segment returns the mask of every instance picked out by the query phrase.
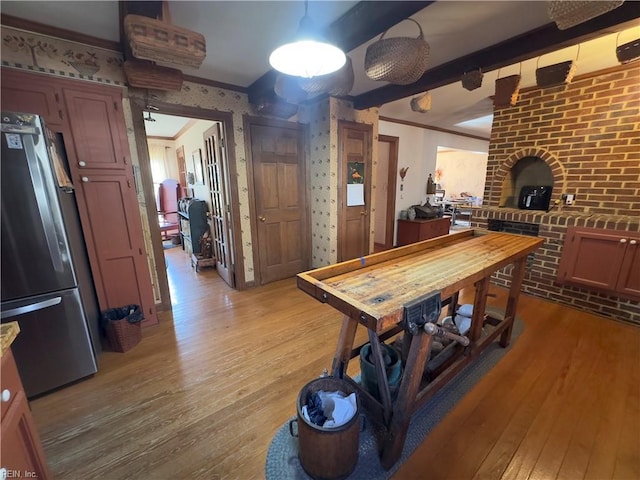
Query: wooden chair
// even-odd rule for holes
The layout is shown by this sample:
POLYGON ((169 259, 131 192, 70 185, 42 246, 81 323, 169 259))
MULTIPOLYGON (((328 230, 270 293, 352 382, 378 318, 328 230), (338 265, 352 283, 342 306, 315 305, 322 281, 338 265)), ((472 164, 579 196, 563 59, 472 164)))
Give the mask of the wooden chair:
POLYGON ((180 188, 177 180, 171 179, 167 179, 160 183, 159 192, 159 203, 158 218, 162 239, 167 240, 171 238, 171 235, 179 234, 179 226, 178 203, 180 196, 180 188))

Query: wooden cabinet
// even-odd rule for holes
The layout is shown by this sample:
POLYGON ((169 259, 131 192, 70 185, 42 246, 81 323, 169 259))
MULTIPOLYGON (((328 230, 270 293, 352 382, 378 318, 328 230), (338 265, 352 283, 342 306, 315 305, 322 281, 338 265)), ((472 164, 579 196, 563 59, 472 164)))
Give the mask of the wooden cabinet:
POLYGON ((432 219, 423 219, 407 220, 399 219, 397 225, 397 245, 402 246, 413 243, 448 234, 451 222, 450 216, 432 219))
POLYGON ((581 227, 568 227, 557 277, 558 283, 564 283, 615 294, 621 297, 640 300, 640 233, 612 230, 581 227))
POLYGON ((1 375, 0 380, 2 395, 2 414, 0 427, 2 440, 0 444, 0 459, 2 471, 6 478, 34 478, 45 479, 52 478, 48 468, 38 433, 35 427, 22 384, 20 380, 12 353, 10 349, 2 355, 1 375))
POLYGON ((122 105, 122 89, 113 87, 9 70, 2 68, 2 93, 3 109, 8 107, 43 115, 48 127, 62 136, 71 179, 74 186, 79 215, 99 304, 101 310, 131 304, 141 304, 145 317, 144 325, 157 323, 152 283, 145 250, 140 210, 136 195, 134 173, 132 168, 122 105))
POLYGON ((126 131, 124 119, 122 112, 122 96, 120 90, 113 90, 91 85, 75 86, 71 87, 63 87, 64 98, 69 117, 77 161, 76 165, 79 169, 124 170, 130 162, 126 137, 122 138, 126 131))
POLYGON ((206 202, 202 200, 182 199, 179 205, 180 230, 183 248, 189 255, 193 254, 197 254, 201 253, 200 238, 209 228, 207 218, 207 206, 206 202))

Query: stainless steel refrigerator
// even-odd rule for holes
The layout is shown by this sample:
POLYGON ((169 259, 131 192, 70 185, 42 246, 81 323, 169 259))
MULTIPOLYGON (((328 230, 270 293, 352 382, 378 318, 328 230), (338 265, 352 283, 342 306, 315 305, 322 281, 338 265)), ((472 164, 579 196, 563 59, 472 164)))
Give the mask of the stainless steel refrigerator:
POLYGON ((47 129, 39 115, 1 112, 2 154, 1 158, 1 323, 18 321, 21 332, 11 346, 27 396, 31 398, 93 374, 97 371, 96 353, 99 349, 98 308, 78 216, 73 188, 65 174, 65 158, 62 141, 47 129))

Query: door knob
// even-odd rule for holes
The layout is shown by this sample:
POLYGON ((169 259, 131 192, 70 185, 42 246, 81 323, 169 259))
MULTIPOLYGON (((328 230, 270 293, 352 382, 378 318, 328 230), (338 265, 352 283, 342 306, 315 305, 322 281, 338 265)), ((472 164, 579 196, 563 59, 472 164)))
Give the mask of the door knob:
POLYGON ((86 162, 82 161, 80 161, 79 164, 80 167, 84 167, 86 166, 86 162))
POLYGON ((259 220, 262 222, 265 222, 266 220, 267 219, 263 216, 259 216, 259 220))
POLYGON ((626 244, 627 240, 626 238, 621 238, 619 241, 619 242, 624 244, 625 242, 626 244))
POLYGON ((637 241, 635 240, 631 240, 629 243, 632 245, 636 245, 637 241))
POLYGON ((88 177, 84 176, 81 178, 82 182, 86 183, 90 181, 89 180, 88 177))
POLYGON ((8 389, 3 389, 1 395, 1 401, 5 403, 9 401, 11 397, 11 391, 8 389))
POLYGON ((361 213, 359 213, 363 216, 366 216, 367 215, 367 211, 361 211, 361 213))

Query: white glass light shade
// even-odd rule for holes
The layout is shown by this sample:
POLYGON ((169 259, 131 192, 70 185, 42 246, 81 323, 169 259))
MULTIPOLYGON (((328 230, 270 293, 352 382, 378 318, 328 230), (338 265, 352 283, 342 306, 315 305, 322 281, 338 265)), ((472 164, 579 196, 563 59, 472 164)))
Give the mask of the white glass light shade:
POLYGON ((346 55, 336 46, 326 43, 314 40, 301 40, 289 43, 279 47, 272 52, 269 58, 270 65, 275 69, 285 74, 307 78, 332 73, 340 69, 346 63, 346 55))

